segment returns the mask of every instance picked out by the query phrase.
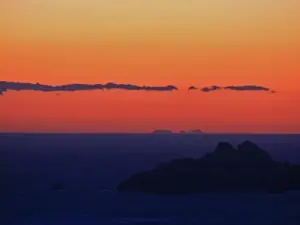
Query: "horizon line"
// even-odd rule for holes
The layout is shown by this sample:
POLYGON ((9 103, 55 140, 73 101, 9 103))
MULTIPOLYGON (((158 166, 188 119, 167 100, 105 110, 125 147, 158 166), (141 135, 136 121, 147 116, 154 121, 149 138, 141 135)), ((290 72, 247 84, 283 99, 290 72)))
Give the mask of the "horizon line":
POLYGON ((184 135, 188 134, 193 135, 241 135, 300 135, 300 132, 215 132, 189 133, 185 133, 175 132, 171 131, 171 133, 153 133, 153 131, 149 132, 81 132, 77 131, 71 132, 70 131, 66 132, 53 132, 49 131, 41 132, 33 132, 29 131, 23 132, 4 132, 0 131, 0 135, 11 134, 18 134, 16 135, 23 134, 27 135, 33 134, 31 135, 37 134, 48 135, 46 134, 69 135, 120 135, 130 135, 134 134, 147 135, 184 135))

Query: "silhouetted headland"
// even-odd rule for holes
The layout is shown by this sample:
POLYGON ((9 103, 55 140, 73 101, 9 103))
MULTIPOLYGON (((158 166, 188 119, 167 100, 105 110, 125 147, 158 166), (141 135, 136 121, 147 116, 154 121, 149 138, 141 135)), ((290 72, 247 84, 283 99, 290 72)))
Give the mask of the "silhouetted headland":
POLYGON ((201 158, 197 159, 187 158, 173 160, 159 165, 154 170, 137 173, 117 186, 119 192, 145 193, 172 195, 188 194, 204 192, 221 191, 264 191, 272 193, 282 193, 289 190, 295 190, 300 189, 300 165, 292 165, 289 163, 275 162, 268 153, 252 142, 247 141, 234 148, 230 143, 224 142, 220 142, 214 152, 208 153, 201 158))

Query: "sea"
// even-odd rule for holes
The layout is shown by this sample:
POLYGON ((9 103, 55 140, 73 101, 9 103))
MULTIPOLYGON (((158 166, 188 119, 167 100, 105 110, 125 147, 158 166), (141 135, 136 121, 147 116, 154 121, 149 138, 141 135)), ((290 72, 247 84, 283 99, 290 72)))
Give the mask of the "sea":
POLYGON ((182 196, 165 196, 118 193, 115 188, 118 183, 137 172, 152 169, 158 164, 172 159, 189 157, 198 158, 209 152, 213 151, 219 141, 227 141, 236 146, 240 143, 247 140, 254 142, 270 153, 275 160, 296 163, 300 163, 300 135, 236 134, 16 134, 1 133, 0 138, 0 225, 83 225, 152 224, 187 225, 191 224, 208 225, 300 225, 300 192, 296 191, 279 194, 274 194, 247 192, 236 193, 222 192, 182 196), (56 184, 62 184, 63 190, 55 191, 51 188, 56 184))

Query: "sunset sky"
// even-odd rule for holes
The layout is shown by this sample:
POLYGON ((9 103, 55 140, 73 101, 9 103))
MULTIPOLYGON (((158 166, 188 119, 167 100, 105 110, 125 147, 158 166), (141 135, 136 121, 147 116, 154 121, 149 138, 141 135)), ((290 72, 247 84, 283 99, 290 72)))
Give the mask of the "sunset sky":
POLYGON ((38 83, 50 85, 77 84, 105 84, 109 82, 124 84, 155 86, 175 85, 179 90, 170 92, 150 91, 107 90, 68 92, 13 91, 9 90, 0 96, 0 132, 148 132, 154 129, 171 129, 175 131, 190 129, 201 129, 206 132, 229 133, 300 133, 300 0, 153 0, 149 1, 133 0, 1 0, 0 4, 0 81, 38 83), (201 88, 214 85, 227 86, 255 85, 269 88, 277 93, 262 91, 241 91, 219 90, 206 93, 199 90, 187 91, 191 85, 201 88))

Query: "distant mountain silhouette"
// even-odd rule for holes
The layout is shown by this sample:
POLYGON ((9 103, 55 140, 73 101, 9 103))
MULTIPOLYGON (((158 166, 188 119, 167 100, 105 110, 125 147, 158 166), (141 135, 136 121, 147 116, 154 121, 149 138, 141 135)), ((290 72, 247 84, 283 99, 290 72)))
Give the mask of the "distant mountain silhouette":
POLYGON ((188 158, 182 159, 177 159, 158 165, 154 170, 138 173, 134 175, 117 186, 117 190, 121 192, 147 193, 171 195, 218 191, 244 191, 249 190, 262 191, 266 191, 274 193, 280 193, 289 190, 300 189, 300 165, 292 165, 288 163, 275 162, 268 153, 250 141, 246 141, 235 148, 229 143, 225 142, 220 142, 213 153, 208 153, 201 158, 197 159, 188 158))
POLYGON ((186 131, 182 130, 181 129, 180 134, 202 134, 203 133, 200 129, 196 129, 194 130, 190 130, 186 131))
POLYGON ((161 129, 159 130, 155 130, 151 133, 158 134, 170 134, 174 133, 170 130, 161 129))

